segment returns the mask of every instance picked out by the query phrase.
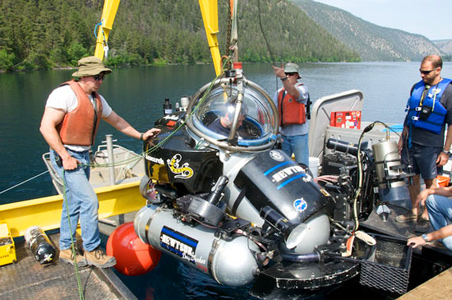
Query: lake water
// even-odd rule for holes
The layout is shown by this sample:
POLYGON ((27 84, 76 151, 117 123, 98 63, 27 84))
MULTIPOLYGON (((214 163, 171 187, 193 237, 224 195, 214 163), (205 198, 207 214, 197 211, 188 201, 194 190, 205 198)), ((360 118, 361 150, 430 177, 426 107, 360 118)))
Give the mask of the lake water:
MULTIPOLYGON (((0 204, 15 201, 47 196, 55 192, 47 174, 4 193, 3 191, 47 170, 40 156, 49 148, 39 132, 39 126, 47 96, 58 84, 70 78, 74 70, 62 70, 9 74, 0 74, 0 148, 3 170, 0 175, 0 204)), ((361 90, 364 94, 363 120, 402 123, 407 97, 412 84, 420 79, 418 62, 408 63, 385 63, 314 63, 301 65, 302 80, 308 87, 313 101, 325 96, 353 89, 361 90)), ((162 115, 162 105, 165 98, 170 98, 173 103, 182 97, 192 95, 202 86, 214 78, 214 71, 211 65, 148 67, 126 69, 119 69, 107 76, 100 91, 115 110, 139 130, 144 130, 153 126, 154 121, 162 115)), ((281 82, 275 79, 270 64, 244 64, 244 73, 246 77, 263 87, 272 96, 277 88, 281 87, 281 82)), ((119 133, 106 123, 101 123, 96 142, 100 143, 106 134, 113 134, 120 144, 139 152, 142 146, 139 142, 119 133)), ((452 63, 446 63, 443 69, 443 77, 452 78, 452 63)))
MULTIPOLYGON (((3 170, 0 174, 0 204, 46 196, 55 194, 49 175, 45 174, 4 193, 9 188, 46 171, 41 155, 49 149, 39 131, 39 126, 47 96, 58 84, 69 79, 74 70, 62 70, 9 74, 0 74, 0 149, 3 170)), ((380 121, 390 123, 402 123, 404 116, 404 110, 411 86, 420 79, 419 72, 419 62, 401 63, 382 62, 384 63, 313 63, 300 65, 302 80, 308 87, 313 101, 325 96, 353 89, 361 90, 364 96, 363 121, 380 121)), ((209 65, 185 66, 147 67, 114 70, 112 74, 107 76, 100 91, 116 112, 126 119, 136 128, 143 131, 153 126, 155 120, 162 115, 163 102, 165 98, 170 98, 173 104, 183 96, 191 96, 201 87, 214 78, 213 66, 209 65)), ((148 275, 124 279, 140 299, 204 299, 249 299, 247 289, 232 289, 217 285, 214 281, 195 270, 188 268, 171 258, 164 256, 159 266, 148 275)), ((282 83, 275 78, 270 64, 243 64, 244 75, 267 90, 271 96, 282 83)), ((96 145, 104 139, 105 134, 113 134, 118 143, 137 152, 141 152, 141 143, 114 130, 110 125, 103 123, 99 129, 96 145)), ((452 63, 444 63, 442 75, 452 79, 452 63)))

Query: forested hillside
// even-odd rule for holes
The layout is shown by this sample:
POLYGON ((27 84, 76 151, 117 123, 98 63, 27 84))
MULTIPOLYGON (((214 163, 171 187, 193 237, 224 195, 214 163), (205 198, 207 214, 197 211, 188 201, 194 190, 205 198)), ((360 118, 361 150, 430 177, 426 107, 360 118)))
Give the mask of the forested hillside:
POLYGON ((338 8, 309 0, 292 0, 292 2, 301 8, 311 18, 339 40, 352 49, 356 50, 364 61, 403 61, 420 60, 423 56, 434 53, 441 55, 445 54, 431 41, 422 35, 414 34, 399 30, 379 26, 366 21, 338 8))
MULTIPOLYGON (((79 58, 89 55, 93 55, 95 44, 94 30, 101 17, 103 0, 0 0, 0 70, 4 71, 45 69, 74 66, 79 58)), ((111 66, 132 65, 190 63, 210 63, 211 59, 197 0, 121 0, 118 12, 109 41, 109 57, 107 64, 111 66)), ((359 61, 359 56, 310 19, 297 7, 285 0, 252 0, 239 2, 239 56, 242 61, 247 62, 359 61)), ((219 38, 222 53, 225 53, 228 8, 229 0, 219 0, 220 33, 219 38)))

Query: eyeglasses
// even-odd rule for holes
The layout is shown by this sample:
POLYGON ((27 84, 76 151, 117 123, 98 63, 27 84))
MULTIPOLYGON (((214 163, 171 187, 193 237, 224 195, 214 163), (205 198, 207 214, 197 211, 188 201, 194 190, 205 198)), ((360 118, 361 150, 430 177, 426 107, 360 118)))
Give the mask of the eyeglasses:
POLYGON ((428 70, 429 71, 420 69, 419 70, 422 75, 427 75, 431 73, 431 72, 435 70, 436 69, 428 70))
POLYGON ((104 80, 104 76, 102 75, 95 75, 97 76, 93 76, 96 82, 97 81, 104 80))
POLYGON ((285 73, 286 76, 293 76, 298 73, 291 72, 289 73, 285 73))

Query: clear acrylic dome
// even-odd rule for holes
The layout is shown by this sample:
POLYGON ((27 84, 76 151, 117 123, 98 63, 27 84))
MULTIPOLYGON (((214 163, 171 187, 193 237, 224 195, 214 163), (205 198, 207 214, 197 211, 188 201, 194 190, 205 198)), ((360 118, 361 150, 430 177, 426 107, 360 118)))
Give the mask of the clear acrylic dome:
POLYGON ((273 145, 276 137, 277 129, 277 112, 274 103, 265 91, 257 85, 249 81, 244 80, 238 85, 237 80, 227 79, 223 79, 216 82, 210 90, 210 84, 206 85, 193 97, 188 110, 187 115, 193 115, 187 121, 189 128, 193 130, 195 134, 223 148, 250 147, 269 147, 273 145))

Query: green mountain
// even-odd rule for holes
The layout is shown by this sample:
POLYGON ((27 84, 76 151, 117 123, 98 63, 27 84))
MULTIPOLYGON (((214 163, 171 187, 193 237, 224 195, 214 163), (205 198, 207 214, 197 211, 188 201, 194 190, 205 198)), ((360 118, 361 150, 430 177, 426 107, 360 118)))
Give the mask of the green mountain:
MULTIPOLYGON (((0 71, 28 70, 73 67, 78 59, 94 53, 95 39, 93 32, 101 17, 103 0, 1 0, 0 5, 0 71)), ((210 53, 206 40, 203 23, 197 0, 122 0, 109 39, 109 57, 106 63, 111 66, 143 65, 152 64, 177 64, 211 63, 210 53)), ((238 1, 239 58, 245 62, 254 62, 359 61, 360 57, 357 53, 336 39, 288 0, 256 0, 252 1, 238 1)), ((226 31, 228 27, 227 18, 229 1, 219 1, 220 34, 219 39, 221 53, 226 54, 226 31)))
POLYGON ((383 27, 370 23, 344 10, 310 0, 290 0, 296 5, 302 9, 309 17, 326 30, 337 39, 352 49, 358 52, 363 61, 408 61, 419 60, 426 55, 434 53, 441 55, 445 54, 432 41, 421 35, 408 33, 400 30, 383 27))
MULTIPOLYGON (((316 62, 385 61, 417 61, 427 54, 436 53, 452 58, 452 40, 433 42, 422 36, 379 26, 365 21, 345 11, 310 0, 242 0, 238 6, 238 47, 239 59, 244 62, 316 62)), ((95 38, 93 33, 102 13, 103 0, 1 0, 0 5, 0 71, 31 70, 74 67, 78 58, 94 54, 95 38)), ((107 62, 109 66, 128 66, 139 65, 212 63, 206 39, 198 0, 122 0, 109 39, 109 56, 107 62)), ((218 1, 220 25, 219 42, 221 54, 227 54, 227 30, 229 26, 227 19, 229 1, 218 1)))

